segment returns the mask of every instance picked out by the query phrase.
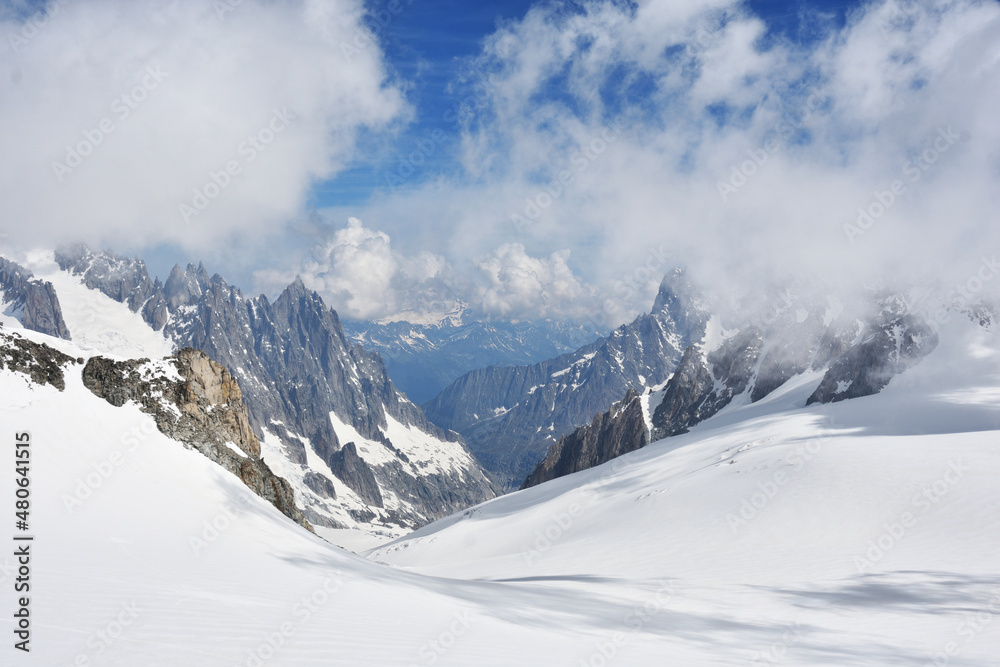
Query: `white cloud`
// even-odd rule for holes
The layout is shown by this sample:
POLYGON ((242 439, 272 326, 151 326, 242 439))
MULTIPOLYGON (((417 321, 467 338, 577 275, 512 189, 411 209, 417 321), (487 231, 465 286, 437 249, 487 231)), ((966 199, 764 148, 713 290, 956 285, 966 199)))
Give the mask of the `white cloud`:
POLYGON ((567 264, 570 254, 569 249, 552 253, 548 258, 530 257, 520 243, 510 243, 502 246, 491 254, 478 259, 475 263, 486 283, 478 290, 478 299, 484 311, 503 318, 522 319, 553 317, 567 317, 584 318, 596 303, 596 290, 580 281, 567 264))
MULTIPOLYGON (((327 214, 366 220, 333 234, 299 270, 348 317, 382 317, 445 309, 458 298, 488 313, 513 317, 574 315, 614 297, 613 324, 648 309, 661 267, 685 263, 701 281, 727 294, 756 289, 763 280, 810 273, 851 288, 883 279, 961 281, 1000 246, 1000 124, 1000 4, 992 0, 883 1, 862 5, 841 28, 812 16, 827 32, 806 47, 764 35, 764 22, 736 0, 640 2, 540 3, 521 20, 502 24, 468 68, 468 81, 481 95, 462 113, 461 176, 440 178, 327 214), (875 210, 897 180, 905 189, 858 235, 859 208, 875 210)), ((299 215, 311 184, 334 173, 356 155, 358 131, 393 129, 409 112, 398 88, 388 84, 378 45, 361 50, 347 63, 339 46, 352 42, 363 10, 361 0, 273 2, 246 0, 220 20, 210 4, 81 0, 65 4, 24 44, 0 43, 0 190, 14 243, 86 235, 112 245, 122 235, 132 247, 164 241, 198 249, 231 237, 260 235, 299 215), (245 169, 191 225, 181 225, 178 207, 234 157, 245 169), (108 115, 116 128, 60 185, 50 165, 108 115), (297 117, 251 163, 237 147, 287 106, 297 117), (169 75, 122 121, 110 106, 158 65, 169 75)), ((281 287, 295 272, 258 272, 260 285, 281 287)), ((23 22, 0 18, 0 34, 22 30, 23 22)))
MULTIPOLYGON (((883 280, 938 282, 961 280, 1000 245, 1000 227, 994 223, 1000 204, 1000 128, 995 119, 1000 103, 1000 6, 995 1, 947 0, 925 3, 892 1, 867 4, 851 14, 846 24, 805 47, 763 34, 763 23, 741 3, 584 3, 580 12, 555 4, 537 5, 523 20, 504 24, 485 44, 469 75, 483 93, 465 116, 462 161, 472 179, 429 186, 372 204, 363 214, 391 231, 394 218, 439 229, 445 257, 473 257, 518 244, 535 257, 569 247, 585 281, 607 293, 661 245, 704 282, 726 294, 756 288, 767 277, 815 275, 849 289, 883 280), (858 236, 859 209, 879 210, 878 201, 898 180, 904 191, 858 236), (615 126, 622 128, 613 142, 600 140, 615 126)), ((519 273, 514 261, 494 305, 515 308, 520 286, 532 284, 534 272, 519 273)), ((649 307, 649 288, 632 290, 618 320, 649 307)))
POLYGON ((271 230, 300 212, 313 184, 338 172, 354 157, 358 133, 365 128, 383 129, 408 112, 400 91, 387 83, 382 55, 376 43, 346 57, 341 45, 353 43, 364 13, 362 0, 315 0, 165 3, 154 0, 66 0, 48 3, 48 14, 0 13, 0 190, 6 223, 15 244, 51 244, 71 238, 114 244, 125 238, 132 247, 167 241, 195 251, 235 236, 249 237, 271 230), (180 205, 188 205, 186 224, 180 205))
POLYGON ((308 287, 319 292, 328 304, 348 319, 381 320, 435 321, 461 307, 469 308, 478 315, 505 319, 564 318, 584 318, 595 304, 595 290, 578 279, 568 264, 569 250, 557 251, 547 258, 529 256, 521 244, 507 244, 477 259, 463 271, 458 271, 442 256, 426 250, 409 254, 394 249, 389 234, 368 228, 357 218, 349 218, 347 226, 336 230, 327 241, 315 247, 310 258, 302 262, 298 271, 261 270, 254 275, 258 287, 272 294, 281 290, 298 275, 308 287))

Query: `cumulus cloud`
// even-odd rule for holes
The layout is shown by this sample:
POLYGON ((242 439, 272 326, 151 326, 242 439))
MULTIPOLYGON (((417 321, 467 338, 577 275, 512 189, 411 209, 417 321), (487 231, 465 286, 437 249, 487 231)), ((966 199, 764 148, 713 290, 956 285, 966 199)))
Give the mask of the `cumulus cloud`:
POLYGON ((579 279, 567 264, 570 254, 569 249, 554 252, 548 258, 528 256, 522 244, 510 243, 502 246, 490 254, 479 258, 476 265, 484 281, 478 292, 478 299, 484 311, 504 318, 519 319, 554 317, 583 318, 595 302, 596 290, 579 279))
POLYGON ((0 195, 4 202, 4 226, 14 243, 51 245, 71 238, 120 245, 125 238, 132 247, 168 242, 196 252, 235 235, 246 238, 268 232, 300 212, 315 181, 333 176, 354 158, 360 132, 385 129, 409 112, 400 90, 390 84, 378 45, 345 53, 363 22, 363 0, 324 0, 185 2, 94 0, 58 0, 33 11, 20 3, 0 8, 0 195))
POLYGON ((469 309, 475 316, 517 320, 542 318, 583 319, 595 304, 596 289, 582 282, 567 264, 570 250, 557 251, 546 257, 531 257, 520 244, 507 244, 476 258, 470 266, 457 269, 442 256, 425 250, 411 253, 394 249, 388 233, 368 228, 357 218, 349 218, 347 226, 337 230, 324 242, 314 247, 311 254, 296 271, 261 270, 254 275, 259 288, 273 295, 299 275, 308 287, 319 292, 332 307, 348 319, 389 321, 434 322, 451 313, 469 309))
MULTIPOLYGON (((363 218, 318 245, 308 262, 269 258, 278 271, 257 273, 260 285, 277 285, 299 271, 350 317, 388 317, 446 309, 460 300, 496 317, 573 316, 600 308, 599 321, 613 325, 649 308, 660 276, 674 264, 686 264, 700 281, 724 296, 755 291, 791 276, 811 275, 850 291, 869 284, 922 282, 939 291, 968 279, 1000 246, 1000 124, 1000 5, 994 0, 880 0, 859 6, 841 26, 807 15, 815 37, 803 45, 768 33, 766 24, 741 1, 590 0, 578 3, 543 2, 489 36, 453 88, 462 100, 458 160, 464 170, 374 197, 369 204, 327 211, 334 219, 363 218)), ((359 135, 389 132, 411 117, 399 87, 390 82, 376 43, 346 57, 340 46, 352 42, 363 16, 362 0, 245 0, 220 16, 215 3, 81 1, 50 4, 43 26, 23 6, 0 15, 0 186, 9 232, 24 243, 84 235, 106 244, 127 237, 133 246, 166 241, 190 249, 268 232, 301 214, 311 186, 357 157, 359 135), (95 145, 68 174, 53 167, 91 137, 95 145), (185 225, 179 208, 215 196, 185 225), (107 118, 114 128, 95 134, 107 118)))
MULTIPOLYGON (((1000 126, 994 120, 1000 104, 1000 4, 991 0, 888 1, 869 3, 850 14, 842 28, 818 22, 820 37, 804 45, 766 34, 766 25, 741 2, 667 2, 540 3, 521 20, 502 25, 469 66, 468 81, 480 92, 463 114, 462 161, 470 178, 412 191, 373 204, 365 213, 389 230, 389 219, 449 221, 441 235, 452 256, 477 255, 517 243, 534 256, 569 247, 582 268, 582 279, 614 294, 613 286, 631 282, 616 320, 647 308, 658 276, 636 276, 658 247, 723 295, 758 289, 775 279, 812 274, 848 292, 873 283, 960 282, 1000 246, 1000 227, 994 223, 1000 200, 1000 126)), ((509 298, 532 281, 509 278, 509 298)))

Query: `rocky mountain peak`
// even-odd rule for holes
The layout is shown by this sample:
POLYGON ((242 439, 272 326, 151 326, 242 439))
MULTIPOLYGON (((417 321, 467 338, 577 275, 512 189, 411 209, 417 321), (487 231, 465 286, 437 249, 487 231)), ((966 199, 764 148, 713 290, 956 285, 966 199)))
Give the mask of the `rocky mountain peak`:
POLYGON ((202 285, 209 283, 207 273, 202 265, 200 273, 205 273, 203 281, 198 270, 190 263, 184 271, 178 264, 173 267, 163 289, 169 310, 173 312, 179 308, 196 302, 203 295, 202 285))
POLYGON ((64 320, 58 297, 52 284, 48 282, 35 279, 30 271, 11 261, 0 257, 0 306, 5 306, 4 312, 17 318, 26 329, 69 340, 70 333, 64 320))
MULTIPOLYGON (((263 296, 248 298, 216 274, 211 278, 203 265, 175 266, 161 289, 149 278, 144 266, 132 278, 136 289, 149 284, 149 299, 129 306, 178 346, 200 349, 225 368, 231 380, 215 379, 203 391, 224 391, 236 377, 254 437, 268 442, 268 460, 288 463, 280 470, 297 485, 309 521, 329 527, 342 527, 351 520, 413 527, 496 495, 492 482, 480 470, 457 434, 447 433, 429 422, 418 407, 395 389, 380 358, 347 341, 337 313, 325 305, 320 295, 306 287, 301 278, 291 283, 272 304, 263 296), (355 493, 338 499, 358 504, 352 508, 328 503, 339 497, 330 480, 323 481, 327 467, 344 475, 340 481, 355 493), (432 467, 411 462, 403 451, 407 447, 441 452, 442 465, 432 467), (357 439, 355 451, 339 454, 348 441, 357 439), (309 469, 317 457, 322 462, 316 470, 309 469), (393 427, 400 435, 389 435, 393 427)), ((93 287, 122 302, 123 293, 107 280, 90 278, 91 261, 63 254, 59 265, 93 283, 93 287)))

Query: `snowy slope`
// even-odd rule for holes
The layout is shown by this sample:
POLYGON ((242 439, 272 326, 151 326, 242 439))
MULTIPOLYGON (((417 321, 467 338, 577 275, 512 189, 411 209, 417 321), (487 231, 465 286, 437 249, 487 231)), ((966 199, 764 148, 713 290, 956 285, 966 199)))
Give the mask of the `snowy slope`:
MULTIPOLYGON (((31 532, 35 537, 32 565, 32 665, 143 665, 394 665, 443 663, 460 664, 513 664, 522 649, 490 643, 516 632, 539 649, 540 659, 554 660, 573 645, 570 635, 550 644, 551 629, 492 614, 493 591, 505 587, 487 582, 446 582, 389 570, 326 543, 289 521, 206 458, 160 435, 148 416, 129 406, 117 409, 91 395, 74 373, 67 373, 66 391, 33 385, 14 372, 0 371, 3 400, 0 414, 7 431, 5 451, 12 458, 14 431, 30 431, 33 443, 31 532)), ((9 591, 15 564, 9 548, 0 559, 3 590, 9 591)), ((0 664, 12 664, 24 658, 6 641, 0 648, 0 664)), ((513 591, 516 607, 529 608, 530 591, 513 591)), ((13 498, 12 476, 0 480, 0 497, 13 498)), ((1 628, 11 638, 12 615, 4 612, 1 628)), ((10 609, 10 595, 3 596, 4 609, 10 609)))
MULTIPOLYGON (((299 403, 297 396, 283 396, 278 389, 299 381, 297 373, 316 377, 322 355, 330 352, 322 343, 329 331, 311 331, 302 339, 315 338, 316 348, 296 349, 287 341, 279 353, 270 355, 266 369, 260 356, 247 353, 255 344, 243 329, 210 327, 203 337, 193 341, 188 330, 234 319, 221 306, 236 304, 232 311, 244 311, 248 302, 241 294, 217 281, 208 285, 193 268, 187 273, 176 270, 191 292, 199 295, 210 287, 224 291, 202 311, 188 303, 168 313, 167 325, 157 332, 143 318, 143 301, 139 299, 137 313, 109 294, 145 294, 127 281, 139 274, 146 276, 144 263, 134 260, 86 251, 79 259, 76 273, 61 269, 55 252, 42 250, 28 253, 19 260, 37 276, 52 283, 58 294, 70 336, 84 357, 99 354, 117 359, 160 358, 187 344, 208 350, 237 376, 253 420, 257 406, 264 457, 271 467, 293 484, 298 504, 323 535, 341 544, 371 544, 400 536, 410 528, 496 494, 465 446, 429 424, 426 432, 413 424, 427 424, 419 410, 389 386, 381 362, 360 350, 342 346, 336 351, 333 367, 342 369, 355 391, 333 397, 321 393, 299 403), (361 438, 335 439, 331 424, 322 424, 330 442, 323 441, 324 430, 310 431, 302 418, 316 402, 341 413, 341 421, 357 414, 376 425, 378 438, 361 457, 373 470, 382 495, 392 501, 384 508, 371 506, 331 471, 324 457, 353 439, 363 446, 361 438), (315 362, 314 366, 293 368, 282 384, 267 375, 277 358, 295 357, 296 363, 315 362), (309 473, 322 475, 333 492, 325 496, 304 481, 309 473), (402 455, 398 457, 379 441, 387 438, 402 455), (384 412, 385 424, 379 428, 373 412, 384 412), (87 284, 107 284, 108 294, 87 284), (92 268, 95 282, 84 283, 92 268), (410 416, 410 424, 400 422, 410 416)), ((273 331, 261 334, 262 348, 277 344, 273 331)), ((16 318, 4 316, 0 324, 22 331, 16 318)), ((256 320, 264 318, 256 303, 256 320)), ((319 303, 316 311, 328 310, 319 303)), ((338 373, 328 369, 335 381, 338 373)))
POLYGON ((138 313, 133 313, 126 305, 113 300, 98 291, 89 289, 81 278, 60 270, 50 252, 29 253, 26 264, 36 275, 53 284, 60 299, 63 315, 74 342, 81 350, 120 359, 137 358, 156 358, 170 355, 174 350, 174 345, 159 332, 152 330, 138 313))
MULTIPOLYGON (((799 379, 756 404, 731 407, 691 431, 601 466, 495 500, 430 526, 363 559, 323 542, 279 514, 211 461, 162 436, 136 407, 115 408, 91 395, 70 372, 65 392, 35 385, 8 371, 0 371, 5 450, 12 457, 14 431, 30 430, 33 443, 31 532, 37 537, 32 565, 33 665, 350 665, 721 665, 750 664, 928 665, 946 648, 957 654, 947 665, 994 665, 1000 638, 1000 445, 1000 355, 991 334, 969 328, 957 332, 921 365, 906 372, 878 396, 801 409, 813 382, 799 379), (744 524, 732 524, 744 501, 758 506, 744 524), (65 504, 76 493, 82 504, 65 504)), ((10 610, 13 559, 0 556, 2 605, 10 610)), ((0 665, 23 662, 8 642, 0 647, 0 665)), ((12 476, 0 476, 0 498, 13 499, 12 476)), ((79 356, 73 344, 28 334, 79 356)), ((5 611, 0 631, 11 637, 12 615, 5 611)))
POLYGON ((792 664, 927 664, 948 646, 961 652, 948 663, 994 665, 1000 644, 1000 623, 990 623, 1000 611, 1000 357, 994 336, 973 325, 955 325, 946 333, 949 344, 894 381, 883 394, 819 408, 801 408, 819 377, 799 377, 758 404, 731 406, 687 435, 673 437, 594 469, 507 496, 428 527, 370 554, 373 559, 427 575, 526 581, 573 577, 616 584, 665 580, 673 583, 671 604, 641 632, 628 634, 628 620, 613 625, 640 642, 656 632, 667 656, 687 655, 694 664, 772 664, 780 656, 792 664))

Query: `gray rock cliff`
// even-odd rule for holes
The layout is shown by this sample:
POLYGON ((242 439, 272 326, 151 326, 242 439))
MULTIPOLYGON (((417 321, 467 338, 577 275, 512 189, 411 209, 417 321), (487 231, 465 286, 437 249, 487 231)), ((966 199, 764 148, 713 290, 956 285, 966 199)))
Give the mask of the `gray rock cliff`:
POLYGON ((296 488, 314 505, 308 516, 315 520, 333 507, 328 501, 343 500, 312 476, 305 482, 308 472, 324 475, 323 470, 308 470, 310 448, 336 476, 339 469, 346 477, 339 480, 354 492, 359 478, 347 472, 367 465, 381 490, 378 495, 359 485, 372 504, 370 514, 378 520, 411 528, 496 496, 496 486, 470 456, 459 434, 445 431, 428 421, 421 410, 395 388, 380 357, 352 343, 345 335, 338 314, 326 306, 321 297, 297 279, 272 302, 264 295, 249 298, 218 275, 210 275, 203 265, 174 268, 164 284, 150 279, 143 262, 74 246, 56 251, 56 260, 62 268, 83 277, 86 284, 127 305, 178 346, 202 350, 232 373, 239 381, 255 435, 262 440, 268 433, 279 441, 284 457, 304 470, 296 488), (456 463, 449 470, 424 469, 407 459, 402 443, 392 442, 390 420, 454 450, 456 463), (363 461, 353 468, 343 468, 340 452, 344 445, 334 428, 331 415, 362 437, 390 451, 390 460, 363 461), (392 510, 380 507, 377 500, 387 492, 400 505, 392 510))
POLYGON ((70 334, 63 317, 59 300, 54 288, 50 282, 35 279, 30 271, 9 260, 0 257, 0 303, 7 303, 6 311, 17 318, 25 328, 52 336, 69 340, 70 334))

